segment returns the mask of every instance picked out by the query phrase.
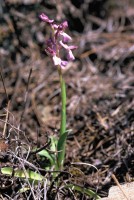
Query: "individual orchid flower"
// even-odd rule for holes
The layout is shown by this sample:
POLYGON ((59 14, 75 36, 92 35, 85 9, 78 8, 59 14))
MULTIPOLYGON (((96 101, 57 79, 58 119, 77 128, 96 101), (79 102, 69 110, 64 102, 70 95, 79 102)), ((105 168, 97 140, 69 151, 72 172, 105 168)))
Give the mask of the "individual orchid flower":
POLYGON ((56 66, 60 66, 63 70, 64 68, 68 63, 68 61, 61 60, 60 58, 55 55, 52 57, 55 67, 56 66))
POLYGON ((68 26, 68 22, 66 21, 65 21, 58 26, 56 28, 55 36, 58 37, 59 35, 62 36, 63 40, 63 42, 68 42, 72 40, 72 39, 69 35, 64 32, 65 30, 68 26))
POLYGON ((51 24, 55 21, 50 19, 49 20, 48 16, 43 13, 39 16, 41 20, 47 23, 51 24))
POLYGON ((70 61, 74 60, 75 58, 72 52, 72 50, 76 49, 78 47, 76 46, 69 46, 66 44, 65 44, 61 41, 59 42, 62 47, 67 50, 67 59, 70 61))
POLYGON ((46 53, 50 56, 52 56, 56 55, 56 44, 52 37, 50 37, 46 42, 46 50, 45 48, 46 53))

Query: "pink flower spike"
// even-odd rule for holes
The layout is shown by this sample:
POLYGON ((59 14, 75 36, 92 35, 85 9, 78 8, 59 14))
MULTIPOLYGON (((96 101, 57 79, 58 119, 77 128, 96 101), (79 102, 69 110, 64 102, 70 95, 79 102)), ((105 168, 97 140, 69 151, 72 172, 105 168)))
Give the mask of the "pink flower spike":
POLYGON ((43 13, 40 15, 39 14, 40 19, 45 22, 50 24, 54 22, 54 20, 49 19, 48 16, 43 13))
POLYGON ((70 37, 66 32, 65 34, 65 29, 68 28, 68 23, 67 21, 63 21, 63 22, 59 24, 55 23, 55 21, 54 20, 49 18, 48 16, 43 13, 39 16, 41 20, 45 22, 50 26, 51 30, 50 38, 45 42, 45 51, 51 58, 55 67, 56 66, 63 68, 64 70, 66 66, 69 62, 70 61, 74 60, 75 58, 72 51, 78 47, 76 46, 70 45, 69 47, 68 42, 72 41, 71 35, 70 37), (62 57, 61 57, 65 52, 65 60, 62 60, 62 57), (62 52, 63 49, 63 54, 62 52))
POLYGON ((63 42, 66 43, 72 40, 72 39, 69 35, 64 32, 61 32, 60 35, 63 36, 63 42))

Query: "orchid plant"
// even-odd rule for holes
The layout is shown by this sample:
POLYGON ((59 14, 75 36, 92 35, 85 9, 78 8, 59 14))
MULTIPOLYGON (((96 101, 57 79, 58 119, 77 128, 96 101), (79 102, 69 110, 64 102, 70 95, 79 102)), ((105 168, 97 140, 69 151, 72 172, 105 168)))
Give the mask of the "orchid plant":
POLYGON ((60 83, 61 93, 61 100, 62 104, 61 115, 61 121, 59 138, 57 142, 57 152, 56 169, 60 170, 63 168, 65 153, 65 149, 67 134, 68 131, 66 129, 66 87, 65 82, 63 78, 62 70, 64 70, 69 62, 74 60, 75 58, 73 54, 72 50, 74 50, 78 47, 76 46, 67 44, 72 41, 72 39, 65 31, 68 27, 68 23, 69 22, 65 21, 58 25, 55 22, 53 19, 49 19, 49 17, 43 13, 39 16, 41 20, 49 25, 51 30, 50 38, 46 41, 46 48, 45 50, 52 60, 53 64, 57 69, 59 74, 60 83), (64 60, 60 57, 62 57, 61 53, 63 50, 64 48, 66 59, 67 60, 64 60))
MULTIPOLYGON (((69 22, 65 21, 58 25, 53 19, 49 19, 49 17, 43 13, 39 16, 41 20, 49 25, 51 30, 50 38, 46 41, 46 46, 45 50, 52 60, 53 64, 56 68, 58 72, 59 76, 61 92, 61 103, 62 101, 61 116, 60 132, 58 140, 53 137, 50 137, 51 143, 50 153, 46 150, 44 149, 40 151, 39 152, 37 148, 38 153, 37 154, 41 156, 47 157, 47 158, 50 162, 50 166, 46 166, 44 170, 49 171, 50 167, 54 167, 55 171, 52 171, 54 174, 53 178, 57 178, 55 176, 59 171, 63 169, 63 167, 65 156, 65 148, 68 131, 67 129, 66 131, 66 87, 62 72, 65 69, 69 62, 74 60, 75 58, 72 51, 78 48, 76 47, 78 46, 70 45, 69 44, 72 40, 72 39, 65 31, 68 27, 68 23, 69 22), (62 53, 63 49, 65 51, 65 55, 66 59, 62 59, 62 53), (56 156, 51 153, 53 152, 57 152, 56 156)), ((5 167, 1 168, 1 173, 5 175, 8 175, 13 176, 17 178, 21 178, 23 181, 28 183, 28 186, 20 188, 19 192, 22 193, 27 191, 31 189, 31 186, 29 181, 31 181, 32 185, 32 186, 38 184, 38 181, 42 182, 43 184, 46 179, 42 174, 38 173, 38 168, 34 167, 35 170, 36 168, 36 172, 27 168, 26 170, 23 164, 23 169, 15 169, 15 171, 13 167, 5 167)), ((64 187, 70 190, 75 190, 86 195, 96 199, 100 198, 96 193, 91 190, 72 183, 70 184, 65 184, 64 187)), ((22 158, 20 158, 16 156, 15 158, 20 160, 22 158)), ((28 163, 30 162, 26 161, 24 161, 28 163)), ((31 165, 29 166, 33 166, 35 165, 31 165)))

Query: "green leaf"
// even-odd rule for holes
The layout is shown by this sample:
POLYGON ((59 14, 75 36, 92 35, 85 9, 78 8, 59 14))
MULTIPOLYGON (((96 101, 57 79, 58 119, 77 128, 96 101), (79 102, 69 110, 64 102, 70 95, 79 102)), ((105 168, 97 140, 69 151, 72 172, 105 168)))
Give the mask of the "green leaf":
POLYGON ((52 136, 50 137, 51 143, 51 148, 50 146, 51 151, 56 151, 57 149, 57 142, 58 142, 56 137, 52 136))
POLYGON ((1 168, 1 173, 4 174, 8 175, 12 175, 13 171, 13 168, 9 167, 3 167, 5 168, 1 168))
POLYGON ((38 155, 43 156, 47 158, 49 158, 47 159, 51 162, 50 163, 52 167, 55 163, 55 160, 50 153, 46 150, 43 150, 39 152, 38 155))
POLYGON ((55 165, 56 161, 56 157, 54 153, 56 152, 57 144, 57 138, 53 136, 50 137, 51 142, 50 151, 53 151, 49 153, 49 151, 45 150, 45 149, 39 152, 38 151, 38 155, 46 157, 50 162, 51 166, 51 167, 55 165))
POLYGON ((19 191, 19 193, 23 193, 31 189, 28 187, 23 187, 25 188, 21 188, 19 191))
MULTIPOLYGON (((30 171, 32 170, 26 170, 24 173, 24 170, 22 170, 16 169, 18 170, 14 170, 14 176, 17 177, 22 178, 26 178, 37 181, 43 181, 44 177, 43 176, 36 172, 30 171)), ((1 168, 1 173, 7 175, 12 175, 13 172, 13 168, 11 167, 3 167, 5 168, 1 168)))
POLYGON ((95 193, 95 192, 91 190, 77 185, 73 184, 70 184, 66 185, 66 187, 71 189, 74 190, 78 191, 79 192, 83 193, 88 196, 96 199, 96 200, 101 198, 95 193))
POLYGON ((64 131, 66 132, 61 135, 60 136, 59 141, 58 139, 57 150, 59 151, 58 154, 58 165, 59 169, 63 166, 65 154, 65 150, 66 140, 68 132, 69 131, 64 131))

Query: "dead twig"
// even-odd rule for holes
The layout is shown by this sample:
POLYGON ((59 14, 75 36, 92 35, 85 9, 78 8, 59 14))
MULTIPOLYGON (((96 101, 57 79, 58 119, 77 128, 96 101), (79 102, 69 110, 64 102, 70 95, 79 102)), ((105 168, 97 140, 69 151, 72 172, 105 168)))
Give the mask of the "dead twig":
POLYGON ((9 111, 10 101, 8 101, 7 110, 5 122, 3 130, 3 134, 2 135, 4 139, 6 134, 6 129, 8 124, 7 124, 9 116, 9 111))
POLYGON ((125 193, 125 192, 122 188, 115 175, 113 173, 111 176, 119 188, 122 192, 124 196, 127 200, 129 200, 129 199, 125 193))

